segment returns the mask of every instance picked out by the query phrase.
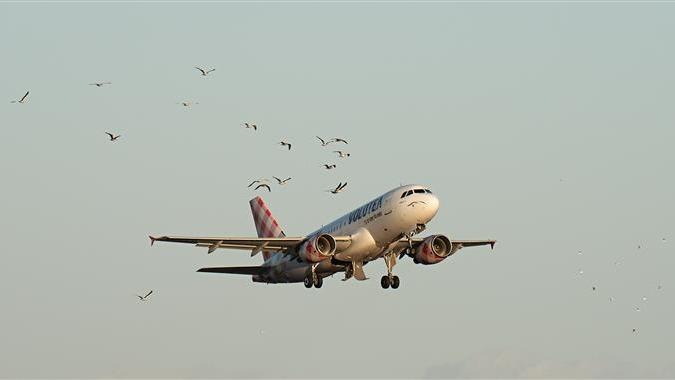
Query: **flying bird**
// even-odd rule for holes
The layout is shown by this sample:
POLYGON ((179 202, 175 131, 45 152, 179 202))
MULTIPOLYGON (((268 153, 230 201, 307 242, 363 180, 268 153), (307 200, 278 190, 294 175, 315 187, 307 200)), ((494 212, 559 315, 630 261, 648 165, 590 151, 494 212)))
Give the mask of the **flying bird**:
POLYGON ((290 149, 291 151, 291 144, 287 142, 283 141, 282 140, 279 144, 283 146, 287 146, 289 151, 290 149))
POLYGON ((138 295, 137 296, 140 300, 141 301, 146 301, 149 296, 153 293, 153 290, 150 291, 146 294, 144 296, 138 295))
POLYGON ((592 290, 594 291, 598 288, 596 286, 592 286, 592 290))
POLYGON ((328 140, 330 141, 325 141, 325 140, 318 136, 316 136, 320 141, 322 146, 325 146, 332 142, 332 141, 328 140))
POLYGON ((193 105, 194 104, 199 104, 198 102, 184 101, 176 103, 177 104, 179 104, 185 107, 189 107, 193 105))
POLYGON ((195 67, 196 69, 200 71, 202 76, 205 76, 210 73, 216 70, 214 69, 216 68, 208 69, 204 69, 199 67, 195 67))
POLYGON ((324 168, 328 170, 336 168, 336 165, 334 164, 323 164, 324 168))
POLYGON ((111 82, 94 82, 96 83, 91 83, 88 85, 93 85, 98 87, 102 87, 102 86, 111 84, 111 82))
POLYGON ((267 192, 271 192, 271 189, 269 185, 262 183, 264 184, 258 184, 260 185, 256 186, 254 190, 258 190, 260 188, 265 188, 269 191, 267 192))
POLYGON ((109 137, 111 142, 113 142, 117 140, 121 135, 113 135, 112 133, 106 132, 105 132, 109 137))
POLYGON ((262 179, 255 180, 250 183, 247 187, 251 188, 250 187, 257 183, 264 183, 268 181, 268 179, 264 178, 260 178, 262 179))
POLYGON ((279 185, 284 185, 289 181, 291 180, 291 177, 287 178, 283 180, 277 177, 273 176, 277 181, 279 185))
POLYGON ((349 143, 345 140, 341 138, 333 138, 330 142, 343 142, 343 143, 347 144, 349 143))
POLYGON ((333 151, 334 153, 338 153, 339 157, 342 158, 346 158, 350 156, 350 153, 345 152, 341 151, 333 151))
POLYGON ((244 127, 247 128, 251 128, 257 131, 257 125, 255 124, 244 123, 244 127))
POLYGON ((10 102, 13 103, 21 103, 21 104, 25 103, 29 94, 29 91, 28 91, 18 100, 14 100, 10 102))
POLYGON ((344 183, 344 185, 341 181, 334 189, 326 190, 334 194, 336 194, 340 192, 347 186, 347 182, 344 183))

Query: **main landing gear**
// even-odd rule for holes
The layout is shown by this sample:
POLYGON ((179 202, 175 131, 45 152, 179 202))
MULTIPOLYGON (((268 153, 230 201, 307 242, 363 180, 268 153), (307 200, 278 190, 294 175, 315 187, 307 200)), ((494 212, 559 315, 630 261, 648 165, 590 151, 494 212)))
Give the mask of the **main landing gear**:
POLYGON ((304 285, 306 288, 310 288, 313 286, 316 288, 321 288, 323 284, 323 279, 321 276, 317 275, 315 271, 316 265, 314 265, 311 272, 304 280, 304 285))
POLYGON ((387 267, 387 275, 381 277, 381 284, 382 288, 387 289, 390 287, 393 289, 397 289, 400 284, 400 280, 398 276, 393 275, 392 271, 393 267, 396 263, 396 257, 392 252, 384 256, 385 263, 387 267))

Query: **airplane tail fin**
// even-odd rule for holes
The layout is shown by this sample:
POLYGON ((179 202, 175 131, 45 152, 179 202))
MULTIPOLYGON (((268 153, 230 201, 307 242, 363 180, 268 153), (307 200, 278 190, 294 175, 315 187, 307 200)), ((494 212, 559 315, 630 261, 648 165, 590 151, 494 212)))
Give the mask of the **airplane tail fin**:
MULTIPOLYGON (((258 237, 270 238, 279 237, 284 237, 286 236, 279 225, 276 219, 272 214, 262 197, 258 196, 249 201, 255 226, 257 231, 258 237)), ((263 257, 266 262, 271 257, 273 253, 267 252, 263 252, 263 257)))

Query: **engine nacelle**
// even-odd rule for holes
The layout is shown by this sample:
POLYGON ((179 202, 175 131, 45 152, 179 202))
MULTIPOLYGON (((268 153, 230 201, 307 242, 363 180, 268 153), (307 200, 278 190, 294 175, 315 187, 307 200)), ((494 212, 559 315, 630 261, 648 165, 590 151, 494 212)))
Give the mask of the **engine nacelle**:
POLYGON ((422 243, 417 246, 414 257, 415 263, 420 263, 426 265, 439 263, 456 251, 451 242, 445 235, 433 235, 426 238, 422 243))
POLYGON ((305 261, 314 263, 322 261, 334 254, 336 250, 336 241, 330 234, 322 234, 311 239, 301 245, 298 252, 299 256, 305 261))

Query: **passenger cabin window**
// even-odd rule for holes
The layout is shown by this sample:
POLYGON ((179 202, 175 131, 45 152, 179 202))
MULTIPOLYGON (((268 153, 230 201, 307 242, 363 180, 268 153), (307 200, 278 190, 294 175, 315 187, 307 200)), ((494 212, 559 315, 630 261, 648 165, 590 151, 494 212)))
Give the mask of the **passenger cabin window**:
POLYGON ((425 193, 424 189, 416 189, 415 188, 414 193, 425 193))

